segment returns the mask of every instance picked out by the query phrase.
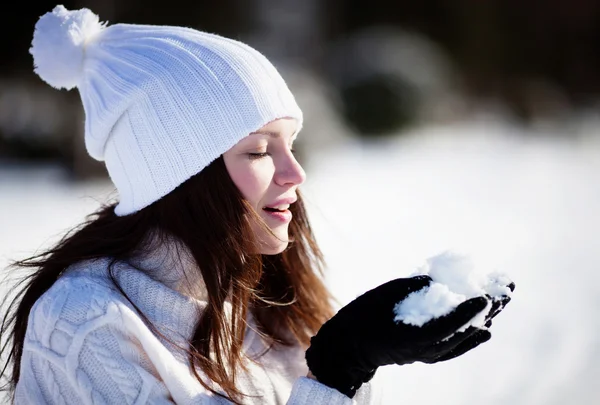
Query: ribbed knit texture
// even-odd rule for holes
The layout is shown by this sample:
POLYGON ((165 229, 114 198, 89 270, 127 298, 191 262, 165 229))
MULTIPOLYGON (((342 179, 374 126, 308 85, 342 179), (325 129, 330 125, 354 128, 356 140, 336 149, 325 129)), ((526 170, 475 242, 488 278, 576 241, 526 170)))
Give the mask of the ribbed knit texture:
POLYGON ((81 76, 72 79, 79 91, 85 112, 85 142, 88 152, 93 158, 105 162, 109 174, 119 193, 119 203, 115 209, 116 215, 125 215, 138 211, 167 194, 183 182, 196 174, 246 136, 275 119, 289 117, 296 119, 300 131, 303 118, 295 99, 277 70, 260 52, 241 42, 213 34, 182 27, 118 24, 106 27, 97 22, 97 17, 87 9, 88 21, 96 21, 94 27, 79 27, 74 20, 75 16, 82 13, 58 7, 36 25, 36 37, 32 51, 39 75, 47 81, 57 74, 45 67, 54 54, 45 48, 57 45, 56 55, 61 56, 62 42, 45 39, 67 27, 91 37, 80 41, 83 57, 64 61, 64 66, 76 71, 69 63, 82 65, 81 76))
MULTIPOLYGON (((30 313, 21 362, 21 376, 16 389, 16 404, 221 404, 229 402, 206 391, 191 374, 186 355, 153 334, 126 299, 110 284, 107 273, 107 259, 73 265, 36 303, 30 313)), ((303 350, 298 347, 276 347, 257 359, 259 363, 247 362, 248 373, 240 371, 237 387, 243 392, 252 396, 245 399, 246 404, 373 404, 376 400, 369 383, 364 385, 353 400, 330 388, 304 377, 307 373, 303 350)), ((206 301, 191 298, 172 288, 180 282, 172 275, 183 274, 183 269, 172 269, 171 263, 151 258, 144 265, 156 261, 150 276, 124 264, 118 264, 116 270, 117 280, 131 299, 165 335, 182 345, 192 333, 196 321, 206 301), (153 276, 161 272, 170 274, 168 286, 153 276)), ((249 329, 243 348, 250 358, 255 358, 267 348, 261 337, 249 329)), ((248 324, 255 325, 251 316, 248 324)))

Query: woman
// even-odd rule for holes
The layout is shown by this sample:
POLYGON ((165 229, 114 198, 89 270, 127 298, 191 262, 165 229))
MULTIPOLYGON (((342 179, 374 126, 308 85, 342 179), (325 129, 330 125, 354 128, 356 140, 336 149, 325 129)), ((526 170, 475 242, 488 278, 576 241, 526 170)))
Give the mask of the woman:
POLYGON ((490 338, 489 331, 473 327, 459 333, 458 329, 484 309, 490 321, 508 300, 491 304, 486 296, 467 300, 448 315, 418 327, 395 323, 391 314, 394 305, 432 281, 426 276, 394 280, 362 295, 333 316, 329 293, 321 280, 322 256, 314 240, 299 190, 306 176, 291 151, 302 124, 302 114, 286 84, 272 64, 259 52, 240 42, 186 28, 118 24, 107 27, 90 10, 69 11, 59 6, 38 20, 31 50, 39 77, 56 88, 78 88, 86 114, 85 141, 91 157, 103 161, 119 192, 119 203, 104 207, 47 252, 17 264, 35 269, 21 284, 21 293, 2 324, 2 339, 12 339, 6 353, 13 364, 9 383, 16 403, 137 403, 366 404, 374 402, 369 382, 380 365, 419 362, 431 363, 457 357, 490 338))

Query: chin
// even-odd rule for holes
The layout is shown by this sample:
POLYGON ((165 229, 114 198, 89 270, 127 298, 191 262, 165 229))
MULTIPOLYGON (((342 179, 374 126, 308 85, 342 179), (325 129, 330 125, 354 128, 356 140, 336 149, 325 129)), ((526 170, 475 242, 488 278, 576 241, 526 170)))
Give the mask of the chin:
POLYGON ((270 255, 275 255, 283 252, 288 246, 288 236, 287 229, 285 229, 285 232, 278 232, 277 230, 273 230, 277 238, 270 235, 267 238, 262 244, 261 249, 261 254, 270 255))
POLYGON ((287 242, 283 243, 284 242, 280 242, 277 246, 264 246, 261 252, 262 254, 267 255, 275 255, 281 253, 287 248, 288 244, 287 242))

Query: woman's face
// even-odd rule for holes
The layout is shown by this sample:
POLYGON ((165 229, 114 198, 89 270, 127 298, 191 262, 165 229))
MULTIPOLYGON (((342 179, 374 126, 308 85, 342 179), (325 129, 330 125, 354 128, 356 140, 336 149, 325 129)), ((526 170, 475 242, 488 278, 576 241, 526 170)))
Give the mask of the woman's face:
POLYGON ((292 217, 289 206, 296 201, 296 188, 305 181, 305 172, 292 154, 293 135, 296 131, 297 123, 295 119, 283 118, 271 122, 243 139, 223 155, 224 161, 230 176, 244 197, 250 203, 276 236, 275 238, 257 224, 252 224, 260 245, 262 254, 274 254, 281 253, 288 245, 288 227, 292 217))

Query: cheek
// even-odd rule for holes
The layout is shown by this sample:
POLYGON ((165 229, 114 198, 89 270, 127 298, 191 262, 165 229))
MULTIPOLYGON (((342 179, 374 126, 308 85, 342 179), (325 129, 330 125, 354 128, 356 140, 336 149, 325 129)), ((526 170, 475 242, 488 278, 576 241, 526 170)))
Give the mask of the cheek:
POLYGON ((230 171, 230 176, 242 194, 255 208, 265 194, 270 184, 270 177, 268 171, 268 169, 255 164, 239 164, 233 166, 230 171))

